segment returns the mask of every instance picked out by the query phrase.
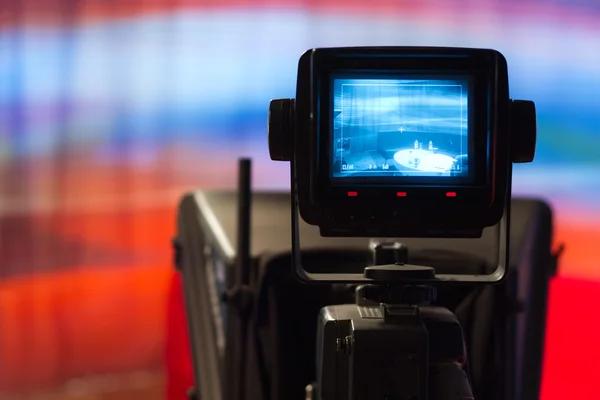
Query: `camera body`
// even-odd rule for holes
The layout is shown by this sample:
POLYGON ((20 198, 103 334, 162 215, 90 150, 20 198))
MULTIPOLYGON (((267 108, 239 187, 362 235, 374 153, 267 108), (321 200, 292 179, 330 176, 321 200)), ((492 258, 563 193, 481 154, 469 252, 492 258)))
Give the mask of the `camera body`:
MULTIPOLYGON (((290 161, 291 199, 291 253, 272 247, 284 237, 272 228, 282 220, 275 196, 262 197, 263 207, 251 207, 250 160, 240 160, 236 251, 231 242, 232 211, 225 197, 198 194, 183 201, 175 257, 186 277, 186 299, 192 316, 190 323, 196 358, 196 380, 201 392, 212 398, 242 398, 246 391, 256 397, 284 393, 286 399, 299 394, 298 387, 316 379, 306 387, 306 398, 328 400, 399 398, 442 400, 473 398, 462 321, 474 302, 482 337, 489 336, 492 321, 481 317, 494 303, 489 286, 468 295, 461 303, 442 308, 436 301, 440 283, 473 282, 498 282, 505 277, 508 265, 511 163, 533 161, 536 137, 535 108, 532 102, 509 99, 506 59, 495 50, 448 48, 375 47, 308 50, 300 59, 296 98, 272 100, 269 109, 269 149, 272 160, 290 161), (278 364, 290 359, 302 360, 309 352, 297 332, 315 322, 317 326, 316 374, 290 382, 278 364), (193 308, 198 304, 215 305, 217 290, 202 289, 225 267, 214 257, 220 248, 230 261, 225 293, 227 324, 193 308), (349 301, 349 288, 355 289, 354 304, 339 304, 334 292, 321 291, 329 300, 320 299, 315 285, 311 294, 294 290, 280 273, 291 260, 295 277, 304 282, 358 283, 336 287, 343 301, 349 301), (216 348, 212 341, 223 334, 216 324, 228 327, 224 355, 198 350, 216 348), (249 238, 262 238, 266 253, 258 261, 250 258, 260 241, 249 238), (198 229, 211 233, 204 236, 219 245, 214 248, 197 239, 198 229), (284 341, 287 357, 275 356, 284 341), (317 323, 312 317, 316 307, 322 307, 317 323), (211 262, 216 272, 198 270, 198 264, 211 269, 211 262), (326 240, 317 240, 315 226, 326 240), (272 333, 264 330, 271 323, 272 333)), ((501 397, 515 399, 514 379, 500 370, 501 397)), ((474 365, 481 376, 489 345, 475 344, 474 365)), ((506 357, 513 345, 514 330, 506 322, 506 340, 494 351, 506 357)), ((515 206, 516 228, 524 220, 515 206)))
POLYGON ((447 394, 452 392, 453 398, 462 400, 469 397, 470 389, 459 364, 466 362, 466 350, 464 345, 462 328, 456 316, 445 308, 422 306, 418 311, 419 315, 412 315, 409 309, 401 309, 402 324, 390 322, 390 310, 373 304, 345 304, 324 307, 319 314, 317 338, 317 385, 320 399, 353 399, 418 398, 417 393, 428 392, 431 399, 448 399, 447 394), (429 339, 441 337, 446 340, 431 340, 431 346, 427 346, 429 339), (423 379, 431 368, 430 379, 423 379), (426 330, 421 329, 424 324, 426 330))
POLYGON ((462 364, 467 360, 461 323, 445 308, 433 306, 439 283, 474 282, 499 282, 506 276, 509 254, 511 180, 513 162, 532 162, 535 153, 536 135, 535 105, 531 102, 510 100, 507 61, 498 51, 482 49, 406 47, 316 48, 305 52, 299 60, 296 99, 271 100, 269 111, 269 149, 272 160, 290 161, 292 200, 292 261, 296 276, 303 281, 362 283, 353 304, 322 308, 317 331, 317 397, 325 400, 353 398, 424 398, 444 400, 472 397, 471 385, 462 364), (338 273, 308 272, 303 266, 299 219, 318 227, 321 236, 343 238, 372 237, 373 261, 360 273, 338 273), (495 251, 486 248, 485 254, 472 254, 477 242, 488 241, 490 234, 497 245, 495 251), (415 262, 409 254, 417 252, 419 246, 431 257, 427 262, 415 262), (443 275, 441 265, 448 264, 461 273, 443 275), (464 273, 471 268, 485 270, 490 273, 464 273))

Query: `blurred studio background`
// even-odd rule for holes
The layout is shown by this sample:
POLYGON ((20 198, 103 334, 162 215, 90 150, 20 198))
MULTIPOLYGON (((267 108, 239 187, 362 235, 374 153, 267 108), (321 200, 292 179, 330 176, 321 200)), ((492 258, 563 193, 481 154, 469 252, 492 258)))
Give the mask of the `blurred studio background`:
POLYGON ((600 356, 600 299, 600 2, 593 0, 263 0, 0 0, 0 399, 165 399, 166 347, 168 299, 174 277, 170 241, 175 229, 175 214, 178 197, 191 188, 235 187, 236 156, 254 157, 254 187, 288 189, 287 165, 269 161, 266 131, 267 108, 270 98, 294 96, 298 56, 309 47, 355 45, 428 45, 496 48, 508 58, 512 97, 535 100, 538 110, 539 135, 536 162, 516 168, 514 194, 544 198, 555 209, 555 242, 567 244, 556 278, 551 282, 542 399, 600 398, 594 365, 600 356))

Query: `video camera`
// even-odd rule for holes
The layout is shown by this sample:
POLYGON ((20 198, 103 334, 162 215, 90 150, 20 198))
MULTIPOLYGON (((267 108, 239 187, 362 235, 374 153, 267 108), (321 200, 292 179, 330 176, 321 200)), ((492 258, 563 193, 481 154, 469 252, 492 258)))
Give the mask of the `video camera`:
MULTIPOLYGON (((272 160, 290 161, 292 197, 292 257, 296 276, 304 282, 341 282, 363 284, 357 288, 356 304, 326 307, 321 312, 318 329, 317 384, 308 389, 318 399, 466 399, 472 396, 464 366, 466 357, 461 326, 450 311, 429 305, 435 298, 435 286, 452 282, 501 282, 507 271, 512 164, 533 161, 536 141, 536 116, 533 102, 510 99, 506 59, 496 50, 451 48, 402 47, 314 48, 300 56, 296 98, 272 100, 269 111, 269 149, 272 160), (302 265, 299 216, 308 224, 318 226, 322 237, 372 237, 373 262, 361 271, 309 271, 302 265), (445 273, 429 265, 408 264, 408 252, 428 238, 448 249, 492 233, 498 241, 496 263, 484 273, 445 273)), ((449 255, 456 268, 467 263, 469 258, 458 252, 449 255)))

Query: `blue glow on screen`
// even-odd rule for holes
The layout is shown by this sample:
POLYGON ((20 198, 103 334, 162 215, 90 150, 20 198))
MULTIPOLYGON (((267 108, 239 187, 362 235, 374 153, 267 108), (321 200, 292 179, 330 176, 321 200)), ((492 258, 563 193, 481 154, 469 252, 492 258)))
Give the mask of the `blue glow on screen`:
POLYGON ((332 178, 347 177, 463 177, 468 176, 468 155, 469 139, 468 116, 468 79, 334 79, 333 90, 333 121, 332 178))

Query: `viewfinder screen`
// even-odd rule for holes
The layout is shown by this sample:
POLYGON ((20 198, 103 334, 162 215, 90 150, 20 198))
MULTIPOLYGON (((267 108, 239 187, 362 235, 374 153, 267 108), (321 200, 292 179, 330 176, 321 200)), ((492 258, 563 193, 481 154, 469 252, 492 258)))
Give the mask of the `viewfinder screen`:
POLYGON ((370 177, 374 178, 401 177, 468 177, 469 134, 468 113, 469 90, 467 79, 337 79, 333 79, 333 107, 332 178, 370 177))

